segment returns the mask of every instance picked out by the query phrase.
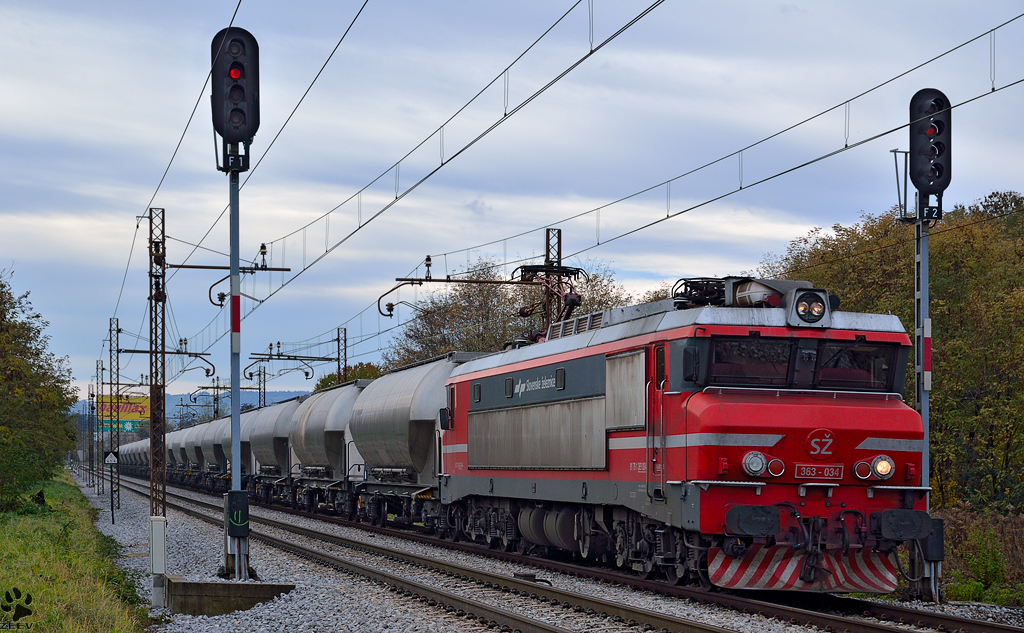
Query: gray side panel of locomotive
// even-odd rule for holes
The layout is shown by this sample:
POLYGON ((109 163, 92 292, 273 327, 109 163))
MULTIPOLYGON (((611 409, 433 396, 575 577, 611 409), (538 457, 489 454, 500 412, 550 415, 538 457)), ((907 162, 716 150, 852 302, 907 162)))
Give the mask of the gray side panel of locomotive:
POLYGON ((297 457, 304 467, 330 467, 333 477, 341 479, 346 468, 347 429, 351 419, 352 410, 360 393, 370 382, 369 380, 358 380, 346 385, 313 395, 299 406, 295 414, 297 423, 291 433, 290 440, 297 457))

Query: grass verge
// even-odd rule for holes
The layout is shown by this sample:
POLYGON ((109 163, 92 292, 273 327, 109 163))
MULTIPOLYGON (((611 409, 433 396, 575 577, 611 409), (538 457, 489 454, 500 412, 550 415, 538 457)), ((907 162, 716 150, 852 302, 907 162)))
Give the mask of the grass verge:
POLYGON ((32 630, 72 632, 140 632, 149 623, 147 613, 137 596, 131 575, 117 568, 113 561, 118 554, 118 543, 97 531, 94 522, 97 511, 90 506, 67 472, 62 473, 42 486, 48 508, 43 508, 30 501, 20 509, 0 514, 0 628, 13 624, 32 625, 32 630), (13 622, 19 604, 22 617, 13 622), (25 600, 31 594, 31 603, 25 600))
POLYGON ((1024 514, 1004 514, 991 509, 974 509, 965 506, 937 511, 946 521, 946 560, 943 566, 946 579, 944 594, 949 600, 982 602, 1008 606, 1024 607, 1024 514))

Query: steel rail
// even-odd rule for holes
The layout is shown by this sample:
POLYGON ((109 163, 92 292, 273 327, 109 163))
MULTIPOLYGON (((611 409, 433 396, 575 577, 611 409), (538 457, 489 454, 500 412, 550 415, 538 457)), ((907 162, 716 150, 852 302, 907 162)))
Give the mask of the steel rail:
MULTIPOLYGON (((646 580, 621 572, 493 550, 477 544, 451 542, 403 530, 384 528, 267 504, 254 504, 264 508, 401 538, 416 542, 494 558, 499 560, 542 568, 553 572, 611 582, 670 596, 721 606, 745 613, 752 613, 795 624, 812 625, 826 630, 842 633, 905 633, 905 629, 894 625, 914 625, 939 631, 961 633, 1024 633, 1024 629, 1004 624, 969 619, 951 615, 827 594, 773 593, 752 598, 749 591, 735 594, 716 592, 646 580), (830 610, 892 622, 893 625, 820 612, 830 610), (814 602, 805 609, 796 605, 814 602)), ((337 543, 344 546, 389 552, 393 557, 415 556, 407 553, 321 533, 265 518, 252 515, 249 520, 278 523, 277 528, 291 531, 302 530, 308 532, 307 536, 321 540, 337 539, 353 543, 337 543)), ((217 509, 221 507, 174 493, 175 498, 217 509)), ((530 583, 531 593, 542 594, 547 588, 530 583)), ((478 570, 468 570, 457 575, 482 574, 478 570)), ((429 559, 431 564, 457 566, 429 559)), ((563 600, 550 593, 547 598, 563 600)), ((656 628, 669 628, 658 624, 656 628)))
MULTIPOLYGON (((591 614, 600 614, 615 620, 661 630, 683 633, 735 633, 728 629, 668 615, 651 612, 645 609, 564 590, 540 584, 535 580, 494 573, 407 552, 321 532, 268 518, 250 514, 250 522, 258 523, 330 544, 367 552, 393 560, 428 569, 466 581, 478 583, 488 588, 506 591, 591 614)), ((281 549, 293 549, 301 556, 324 556, 334 561, 336 557, 251 530, 252 538, 273 539, 273 545, 281 549)), ((198 518, 218 523, 217 518, 173 504, 172 506, 198 518)), ((174 495, 188 503, 210 508, 215 511, 221 510, 216 504, 174 495)), ((127 487, 138 494, 146 494, 141 490, 127 487)), ((362 569, 360 564, 345 562, 362 569)), ((468 612, 469 608, 459 607, 468 612)), ((441 602, 440 598, 431 598, 441 602)))
MULTIPOLYGON (((567 629, 461 596, 421 583, 363 565, 254 530, 250 530, 250 537, 264 542, 273 547, 321 564, 363 577, 410 597, 447 610, 489 626, 503 627, 523 633, 573 633, 567 629)), ((167 503, 168 506, 187 515, 219 527, 223 524, 222 519, 175 503, 167 503)), ((126 485, 127 490, 143 496, 148 496, 147 492, 126 485)), ((214 506, 201 501, 199 505, 214 506)), ((722 628, 715 631, 725 633, 722 628)))

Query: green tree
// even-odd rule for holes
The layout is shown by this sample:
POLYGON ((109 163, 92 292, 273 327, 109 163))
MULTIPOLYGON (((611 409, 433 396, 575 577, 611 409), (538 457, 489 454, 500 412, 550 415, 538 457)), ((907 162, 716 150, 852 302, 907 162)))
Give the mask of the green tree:
POLYGON ((9 273, 0 270, 0 508, 9 508, 17 504, 19 498, 38 482, 49 479, 74 445, 76 432, 71 408, 76 401, 76 391, 71 385, 71 374, 66 357, 57 357, 48 351, 49 337, 42 333, 48 324, 34 311, 26 293, 17 296, 12 292, 9 273))
MULTIPOLYGON (((381 376, 381 369, 373 363, 365 362, 359 362, 353 365, 346 366, 347 373, 347 377, 349 381, 360 379, 375 379, 381 376)), ((339 384, 337 378, 337 372, 331 372, 318 378, 313 390, 315 392, 339 384)))
MULTIPOLYGON (((933 346, 933 384, 930 413, 931 431, 932 485, 936 490, 935 501, 948 507, 960 500, 1003 505, 1024 503, 1024 484, 1019 475, 1024 453, 1024 374, 1024 198, 1015 192, 996 192, 970 206, 956 205, 930 231, 930 281, 933 346)), ((896 209, 877 215, 863 215, 861 222, 849 227, 834 225, 830 231, 818 229, 792 242, 782 256, 768 256, 757 272, 764 277, 805 279, 840 296, 843 310, 896 314, 912 337, 914 324, 914 228, 896 222, 896 209)), ((913 366, 908 367, 908 400, 913 404, 913 366)))
MULTIPOLYGON (((385 367, 393 368, 435 357, 452 351, 489 352, 501 350, 505 344, 522 335, 537 331, 543 326, 539 310, 529 317, 519 317, 519 308, 536 304, 543 296, 539 286, 490 284, 476 284, 453 284, 430 294, 415 303, 416 316, 408 321, 383 355, 385 367)), ((573 314, 580 315, 630 303, 632 297, 614 278, 614 271, 602 261, 587 261, 582 266, 590 275, 576 283, 575 290, 582 296, 582 304, 573 314)), ((461 279, 480 281, 504 280, 501 263, 481 258, 461 279)))

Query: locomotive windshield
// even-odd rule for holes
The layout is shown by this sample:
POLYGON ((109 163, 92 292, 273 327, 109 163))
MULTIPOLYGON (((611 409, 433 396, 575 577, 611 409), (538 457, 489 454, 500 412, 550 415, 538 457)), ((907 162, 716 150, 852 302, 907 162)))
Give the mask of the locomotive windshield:
POLYGON ((891 391, 893 387, 893 370, 896 365, 898 345, 870 343, 859 341, 823 341, 819 342, 754 338, 714 338, 712 344, 708 383, 713 385, 792 388, 811 388, 859 391, 891 391), (801 380, 797 375, 807 375, 801 380))
POLYGON ((716 339, 714 343, 710 379, 713 384, 721 384, 786 387, 788 383, 789 366, 793 347, 790 341, 775 341, 756 339, 716 339))
POLYGON ((849 344, 827 343, 822 345, 818 355, 819 363, 815 378, 815 384, 820 387, 841 389, 882 391, 887 389, 890 381, 890 373, 893 367, 896 350, 896 346, 859 343, 849 344))

